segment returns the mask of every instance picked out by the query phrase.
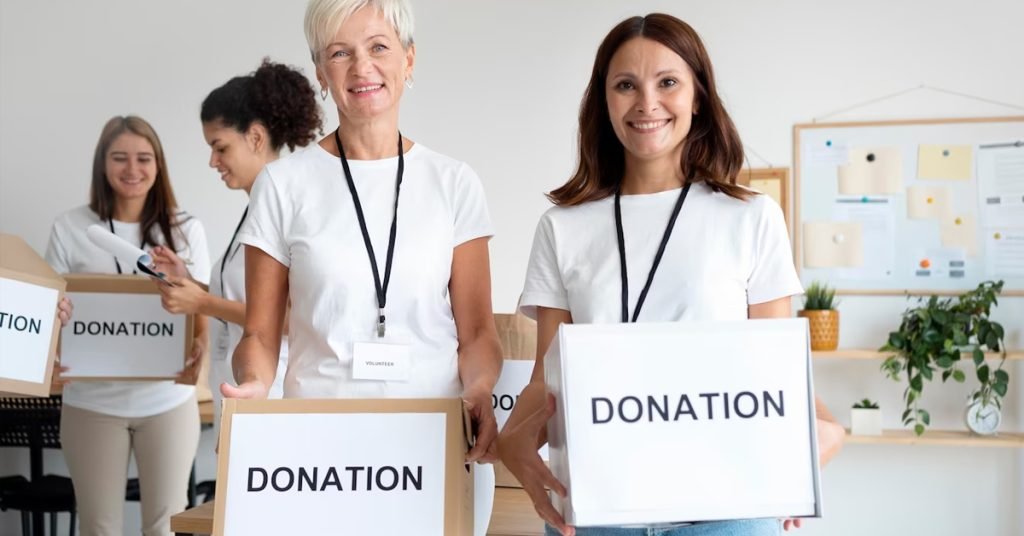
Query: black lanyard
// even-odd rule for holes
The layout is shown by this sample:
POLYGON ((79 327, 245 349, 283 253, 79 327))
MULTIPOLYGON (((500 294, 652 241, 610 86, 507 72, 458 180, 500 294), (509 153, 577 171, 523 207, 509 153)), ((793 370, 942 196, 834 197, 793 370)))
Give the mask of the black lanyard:
POLYGON ((626 261, 625 244, 620 203, 621 191, 616 191, 614 203, 616 228, 621 271, 621 317, 623 323, 636 322, 664 253, 676 221, 689 190, 691 183, 688 183, 682 188, 663 236, 644 287, 639 297, 631 321, 628 312, 628 279, 626 261))
MULTIPOLYGON (((227 299, 225 287, 224 275, 226 264, 230 256, 238 234, 247 216, 248 206, 247 206, 230 240, 221 262, 220 271, 220 294, 222 298, 227 299)), ((226 326, 227 322, 222 319, 218 318, 219 321, 226 326)))
POLYGON ((227 299, 225 292, 224 275, 225 268, 238 234, 247 216, 248 206, 247 206, 230 240, 222 260, 220 268, 220 281, 221 291, 220 293, 221 297, 227 299))
POLYGON ((374 279, 378 308, 377 336, 382 338, 385 333, 385 309, 387 293, 390 280, 397 230, 397 219, 400 189, 404 172, 404 159, 402 139, 400 132, 398 138, 398 165, 395 190, 394 213, 390 231, 383 284, 381 282, 377 263, 360 201, 337 129, 334 134, 344 172, 352 197, 365 246, 367 251, 374 279))
MULTIPOLYGON (((117 271, 119 275, 123 274, 122 269, 116 256, 114 256, 115 264, 117 271)), ((109 229, 111 233, 116 235, 114 229, 113 222, 112 218, 108 220, 109 229)), ((144 238, 143 238, 140 244, 140 249, 144 249, 146 242, 144 238)), ((133 275, 137 275, 137 270, 133 268, 132 273, 133 275)))

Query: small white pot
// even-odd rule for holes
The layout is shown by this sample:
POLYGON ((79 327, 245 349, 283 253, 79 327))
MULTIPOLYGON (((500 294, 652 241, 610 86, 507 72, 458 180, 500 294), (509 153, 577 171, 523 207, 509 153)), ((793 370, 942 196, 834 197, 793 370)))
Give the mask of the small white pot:
POLYGON ((882 413, 880 409, 853 408, 851 411, 851 435, 882 435, 882 413))

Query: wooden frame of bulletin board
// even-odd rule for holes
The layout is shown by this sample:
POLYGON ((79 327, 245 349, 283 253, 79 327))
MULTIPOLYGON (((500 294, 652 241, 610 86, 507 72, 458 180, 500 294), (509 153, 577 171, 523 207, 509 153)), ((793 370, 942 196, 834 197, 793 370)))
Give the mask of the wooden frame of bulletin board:
POLYGON ((781 206, 788 229, 792 229, 793 220, 791 208, 789 202, 790 197, 789 176, 788 168, 773 168, 745 168, 741 170, 736 180, 737 184, 755 189, 771 197, 781 206))
POLYGON ((1024 296, 1024 116, 994 117, 802 124, 794 125, 794 195, 793 212, 794 260, 804 285, 816 280, 825 282, 844 295, 957 295, 987 280, 1004 280, 1003 295, 1024 296))

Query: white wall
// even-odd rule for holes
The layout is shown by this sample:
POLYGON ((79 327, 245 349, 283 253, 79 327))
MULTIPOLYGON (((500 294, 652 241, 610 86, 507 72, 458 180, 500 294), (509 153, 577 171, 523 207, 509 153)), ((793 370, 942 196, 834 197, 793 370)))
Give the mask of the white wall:
MULTIPOLYGON (((470 163, 483 179, 499 235, 491 242, 495 310, 512 311, 520 288, 535 222, 547 205, 541 194, 563 182, 572 168, 577 107, 598 43, 610 27, 627 15, 666 10, 690 22, 703 36, 714 61, 722 94, 747 146, 777 166, 791 165, 791 126, 854 104, 924 83, 1005 102, 1024 103, 1023 33, 1024 4, 1016 0, 823 2, 819 0, 763 1, 437 1, 416 0, 418 59, 415 88, 406 94, 401 125, 406 136, 470 163)), ((254 69, 262 56, 297 65, 312 74, 300 26, 305 2, 186 1, 170 2, 115 0, 96 2, 6 0, 0 4, 0 231, 21 235, 42 252, 54 215, 86 201, 92 152, 102 124, 113 114, 136 113, 151 121, 163 139, 180 203, 205 223, 214 256, 225 246, 245 202, 243 194, 227 191, 206 164, 208 157, 197 118, 201 98, 228 78, 254 69)), ((1024 531, 1024 459, 1018 450, 850 445, 825 473, 826 519, 809 523, 801 534, 1019 534, 1024 531)), ((816 362, 817 391, 844 421, 848 404, 864 395, 881 399, 895 427, 902 387, 885 381, 874 362, 816 362)), ((835 120, 1008 114, 1021 112, 920 90, 894 100, 831 118, 835 120)), ((844 347, 878 347, 906 304, 898 298, 847 298, 842 306, 844 347)), ((959 426, 962 389, 934 384, 925 389, 937 428, 959 426)), ((1006 299, 998 312, 1018 348, 1024 345, 1024 299, 1006 299)), ((1022 429, 1021 364, 1012 365, 1006 430, 1022 429)), ((0 475, 28 469, 24 455, 0 449, 0 475)), ((17 515, 0 513, 0 534, 16 532, 17 515)), ((199 470, 213 474, 213 452, 204 442, 199 470)), ((138 531, 137 507, 129 510, 127 534, 138 531)), ((46 460, 53 471, 63 470, 57 453, 46 460)))

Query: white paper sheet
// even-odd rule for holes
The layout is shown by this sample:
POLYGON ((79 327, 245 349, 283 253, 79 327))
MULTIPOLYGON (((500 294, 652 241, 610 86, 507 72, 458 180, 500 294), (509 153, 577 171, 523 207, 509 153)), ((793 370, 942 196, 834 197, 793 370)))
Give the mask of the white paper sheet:
POLYGON ((985 231, 985 249, 987 276, 991 278, 1024 277, 1024 229, 996 229, 985 231))
POLYGON ((1004 144, 1007 146, 989 147, 981 147, 978 151, 977 171, 979 194, 979 210, 982 227, 987 229, 1000 228, 1024 228, 1024 145, 1004 144))
POLYGON ((837 278, 848 280, 880 280, 889 279, 894 276, 896 239, 895 220, 895 204, 887 197, 856 199, 838 199, 833 206, 833 220, 838 221, 859 222, 861 227, 864 253, 862 266, 854 268, 841 268, 836 270, 837 278))
POLYGON ((913 263, 909 268, 912 276, 923 284, 927 284, 926 281, 949 280, 964 280, 973 275, 971 263, 967 257, 967 253, 963 248, 947 247, 941 248, 922 248, 912 257, 913 263))

